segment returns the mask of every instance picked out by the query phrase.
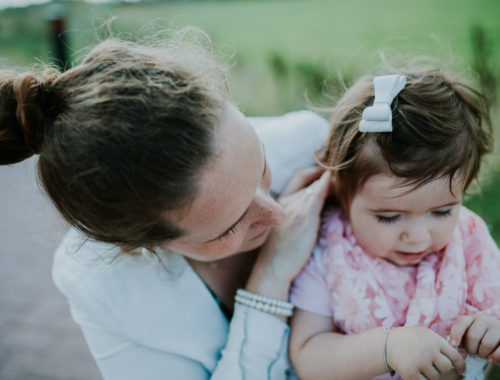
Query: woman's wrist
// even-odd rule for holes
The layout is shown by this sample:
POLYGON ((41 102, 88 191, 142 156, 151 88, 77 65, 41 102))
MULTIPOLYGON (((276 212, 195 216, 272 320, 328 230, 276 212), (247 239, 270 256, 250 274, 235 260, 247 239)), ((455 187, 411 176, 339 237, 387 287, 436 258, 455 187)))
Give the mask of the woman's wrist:
POLYGON ((254 267, 245 287, 248 291, 269 297, 281 300, 288 301, 289 290, 290 290, 291 279, 286 277, 282 278, 274 271, 270 267, 258 269, 258 267, 254 267))
POLYGON ((266 296, 243 289, 238 289, 235 298, 235 302, 239 303, 246 306, 268 313, 286 317, 290 317, 292 315, 294 307, 291 303, 286 301, 266 296))

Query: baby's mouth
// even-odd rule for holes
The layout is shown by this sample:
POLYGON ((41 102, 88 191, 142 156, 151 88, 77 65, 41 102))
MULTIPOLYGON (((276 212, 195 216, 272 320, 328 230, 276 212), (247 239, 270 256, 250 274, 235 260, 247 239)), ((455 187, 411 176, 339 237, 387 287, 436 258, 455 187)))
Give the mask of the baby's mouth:
POLYGON ((425 255, 428 251, 429 250, 425 250, 423 251, 415 252, 397 251, 397 253, 404 256, 413 257, 417 257, 425 255))

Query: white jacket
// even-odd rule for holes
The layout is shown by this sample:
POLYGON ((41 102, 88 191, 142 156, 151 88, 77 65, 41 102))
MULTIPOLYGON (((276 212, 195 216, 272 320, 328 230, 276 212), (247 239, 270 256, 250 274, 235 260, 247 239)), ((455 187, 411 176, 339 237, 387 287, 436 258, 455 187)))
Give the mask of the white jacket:
MULTIPOLYGON (((229 322, 205 284, 182 256, 177 254, 144 254, 140 256, 118 255, 119 249, 111 245, 88 240, 78 231, 71 228, 56 252, 53 265, 53 280, 68 300, 73 318, 81 327, 92 354, 105 380, 163 380, 168 379, 211 380, 274 380, 285 379, 290 371, 287 353, 289 327, 279 319, 269 314, 237 305, 232 318, 229 322)), ((272 192, 279 193, 296 170, 314 164, 313 153, 325 139, 328 132, 328 122, 311 112, 299 111, 279 117, 249 118, 264 143, 266 154, 273 176, 272 192)))

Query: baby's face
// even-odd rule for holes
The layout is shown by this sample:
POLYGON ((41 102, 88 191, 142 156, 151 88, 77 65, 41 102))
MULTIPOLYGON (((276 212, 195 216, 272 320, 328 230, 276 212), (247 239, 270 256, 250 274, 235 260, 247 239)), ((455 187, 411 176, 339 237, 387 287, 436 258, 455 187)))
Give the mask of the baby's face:
POLYGON ((415 189, 411 186, 400 186, 397 177, 381 175, 377 175, 370 178, 352 200, 349 210, 349 216, 355 237, 366 252, 376 257, 383 258, 401 266, 417 264, 429 254, 438 251, 444 247, 451 238, 456 225, 463 194, 463 184, 461 179, 454 180, 452 184, 453 194, 450 190, 448 178, 437 179, 415 189))

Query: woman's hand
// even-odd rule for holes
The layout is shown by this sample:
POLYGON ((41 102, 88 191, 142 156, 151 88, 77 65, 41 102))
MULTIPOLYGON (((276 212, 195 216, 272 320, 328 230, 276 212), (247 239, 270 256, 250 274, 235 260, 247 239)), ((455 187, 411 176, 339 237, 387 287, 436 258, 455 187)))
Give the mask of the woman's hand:
POLYGON ((436 380, 453 369, 461 374, 465 369, 465 364, 464 360, 458 351, 442 337, 431 330, 423 327, 401 327, 391 330, 387 342, 387 359, 389 366, 393 369, 405 380, 436 380))
POLYGON ((321 212, 325 199, 328 195, 330 183, 330 173, 318 168, 309 168, 299 172, 292 179, 278 200, 285 210, 286 216, 284 222, 279 226, 274 228, 266 242, 261 249, 247 284, 247 289, 257 293, 280 299, 287 299, 290 285, 293 279, 300 271, 309 257, 315 245, 319 229, 321 212))
POLYGON ((489 362, 500 363, 500 321, 495 317, 479 314, 473 315, 461 316, 456 319, 453 324, 450 333, 450 338, 453 345, 464 347, 469 354, 476 355, 489 359, 489 362))

